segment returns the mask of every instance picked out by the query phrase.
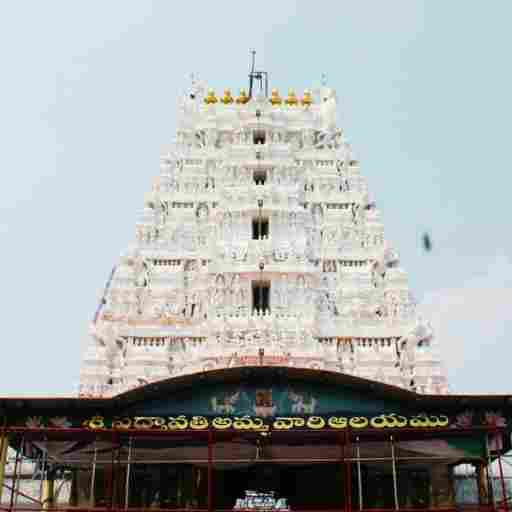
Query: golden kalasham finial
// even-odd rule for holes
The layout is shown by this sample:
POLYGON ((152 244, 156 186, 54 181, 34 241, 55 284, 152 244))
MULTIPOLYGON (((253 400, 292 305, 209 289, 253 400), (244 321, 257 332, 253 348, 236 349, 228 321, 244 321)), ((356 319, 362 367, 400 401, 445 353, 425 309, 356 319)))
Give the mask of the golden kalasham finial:
POLYGON ((299 103, 294 90, 292 89, 290 89, 288 94, 288 98, 286 100, 286 104, 290 106, 295 106, 299 103))
POLYGON ((271 94, 270 103, 273 105, 281 105, 282 103, 282 99, 279 95, 279 93, 277 89, 272 89, 271 94))
POLYGON ((249 98, 245 89, 241 89, 239 95, 236 100, 236 103, 239 104, 246 104, 249 100, 249 98))
POLYGON ((234 100, 232 96, 231 91, 230 89, 226 89, 224 92, 224 95, 221 100, 223 104, 230 104, 234 102, 234 100))
POLYGON ((207 95, 204 101, 207 104, 214 104, 218 102, 218 98, 217 98, 213 89, 209 89, 207 93, 207 95))
POLYGON ((302 105, 306 106, 310 106, 313 102, 313 100, 312 95, 310 90, 305 90, 304 93, 303 97, 301 101, 302 105))

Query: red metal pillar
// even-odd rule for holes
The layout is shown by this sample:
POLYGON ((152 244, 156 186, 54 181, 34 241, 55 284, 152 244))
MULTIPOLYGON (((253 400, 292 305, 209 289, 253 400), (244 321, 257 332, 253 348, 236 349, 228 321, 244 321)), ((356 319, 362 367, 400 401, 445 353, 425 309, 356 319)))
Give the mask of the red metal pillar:
POLYGON ((345 464, 347 474, 346 479, 346 506, 347 512, 352 512, 352 481, 351 468, 351 464, 350 460, 351 456, 350 433, 348 432, 344 432, 344 442, 345 440, 344 449, 344 456, 345 454, 345 444, 348 448, 349 461, 345 464))
POLYGON ((347 490, 346 475, 347 469, 345 461, 345 441, 346 433, 341 431, 339 437, 341 444, 341 459, 342 477, 344 490, 343 503, 343 508, 345 512, 347 512, 347 497, 346 499, 347 490))
POLYGON ((112 430, 111 441, 111 461, 110 466, 106 468, 106 482, 105 497, 108 503, 108 508, 112 509, 114 505, 113 499, 114 495, 114 470, 115 452, 114 448, 115 444, 115 434, 112 430))
POLYGON ((207 480, 208 488, 208 512, 213 512, 213 445, 214 441, 213 430, 209 428, 208 435, 208 476, 207 480))
MULTIPOLYGON (((498 464, 500 475, 500 479, 502 488, 503 498, 503 507, 506 512, 510 511, 509 510, 507 492, 507 488, 505 482, 502 462, 501 457, 502 452, 503 448, 498 444, 498 464)), ((495 435, 498 435, 498 431, 495 429, 495 435)), ((504 435, 500 431, 499 435, 504 435)))
POLYGON ((117 456, 114 461, 113 474, 113 500, 114 502, 113 507, 117 509, 119 506, 121 500, 120 499, 121 488, 120 484, 121 480, 121 444, 120 439, 119 432, 115 432, 114 436, 114 440, 116 444, 116 452, 115 452, 117 456))

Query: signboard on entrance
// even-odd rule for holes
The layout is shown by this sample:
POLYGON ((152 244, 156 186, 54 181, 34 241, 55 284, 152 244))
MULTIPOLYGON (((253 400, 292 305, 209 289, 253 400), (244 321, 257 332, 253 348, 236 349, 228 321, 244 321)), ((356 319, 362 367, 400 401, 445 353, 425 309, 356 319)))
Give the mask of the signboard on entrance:
POLYGON ((315 430, 322 430, 326 429, 339 430, 350 428, 355 429, 428 428, 445 428, 449 426, 450 420, 448 416, 419 415, 408 417, 393 413, 370 417, 357 416, 353 417, 334 416, 326 417, 318 416, 296 417, 277 417, 270 420, 259 417, 215 417, 211 419, 201 416, 188 417, 183 415, 176 417, 155 417, 145 416, 116 418, 108 420, 101 416, 96 416, 84 421, 82 426, 93 430, 109 428, 123 430, 158 430, 163 431, 198 430, 212 429, 217 430, 233 430, 262 432, 298 429, 315 430))

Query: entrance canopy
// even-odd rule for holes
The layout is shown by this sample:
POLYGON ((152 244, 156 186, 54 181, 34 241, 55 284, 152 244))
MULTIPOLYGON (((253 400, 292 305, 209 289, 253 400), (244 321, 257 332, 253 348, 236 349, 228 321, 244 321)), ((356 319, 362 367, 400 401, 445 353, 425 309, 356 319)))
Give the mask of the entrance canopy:
POLYGON ((511 399, 506 396, 450 396, 422 395, 384 384, 331 372, 273 367, 256 367, 207 372, 154 383, 109 399, 62 398, 24 399, 0 399, 4 425, 1 440, 17 450, 13 468, 22 468, 22 461, 32 460, 44 479, 49 481, 57 475, 68 475, 73 483, 70 501, 77 506, 178 509, 219 510, 233 509, 247 490, 274 492, 288 500, 294 511, 310 509, 370 508, 391 509, 417 507, 445 507, 454 504, 454 467, 464 463, 475 467, 480 499, 489 501, 489 491, 484 489, 485 467, 510 447, 511 399), (322 491, 312 494, 310 486, 322 491))
POLYGON ((156 382, 108 399, 63 398, 21 399, 0 399, 6 428, 23 431, 36 439, 43 432, 59 437, 69 430, 84 438, 78 447, 66 447, 54 456, 66 458, 78 456, 93 432, 103 435, 110 431, 120 434, 138 433, 144 436, 168 435, 160 453, 175 457, 195 459, 193 444, 202 444, 210 432, 216 436, 217 450, 222 450, 222 441, 227 439, 226 457, 232 456, 235 439, 243 434, 244 440, 235 443, 242 459, 245 450, 253 450, 252 442, 245 443, 250 437, 281 436, 288 432, 287 440, 279 449, 279 458, 289 459, 288 452, 307 458, 322 454, 322 442, 316 442, 311 454, 305 441, 312 436, 324 436, 330 445, 333 437, 342 435, 368 443, 366 448, 374 457, 381 454, 382 433, 392 434, 403 443, 400 449, 430 455, 434 451, 440 455, 461 456, 507 449, 509 445, 508 428, 512 414, 512 397, 505 396, 422 395, 399 388, 334 372, 278 367, 245 367, 206 372, 156 382), (474 433, 470 443, 465 434, 470 431, 474 433), (486 436, 488 446, 481 440, 486 436))
POLYGON ((512 397, 500 395, 424 395, 380 383, 338 373, 314 370, 278 367, 245 367, 204 372, 161 381, 140 387, 112 398, 97 399, 79 398, 0 398, 0 412, 4 417, 4 425, 11 427, 40 428, 72 428, 158 431, 207 430, 211 428, 218 431, 309 430, 350 430, 354 431, 391 429, 406 430, 466 429, 471 427, 506 429, 512 415, 512 397))

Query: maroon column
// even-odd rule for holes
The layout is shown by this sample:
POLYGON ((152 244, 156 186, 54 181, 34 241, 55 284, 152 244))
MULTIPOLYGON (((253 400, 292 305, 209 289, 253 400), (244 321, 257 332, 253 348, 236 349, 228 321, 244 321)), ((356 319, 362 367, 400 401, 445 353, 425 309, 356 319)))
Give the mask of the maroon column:
POLYGON ((114 449, 115 443, 115 435, 112 429, 110 443, 111 441, 111 461, 110 466, 106 470, 105 495, 108 505, 107 505, 111 510, 114 505, 114 473, 115 453, 114 449))
POLYGON ((208 483, 208 512, 213 512, 213 442, 214 444, 213 430, 210 429, 208 432, 208 483))
MULTIPOLYGON (((348 512, 352 512, 352 484, 351 465, 350 461, 346 463, 347 472, 347 476, 346 480, 347 484, 347 496, 346 500, 348 512)), ((351 455, 350 432, 345 432, 345 436, 346 444, 349 450, 349 459, 351 455)))
MULTIPOLYGON (((500 479, 502 488, 503 498, 503 507, 505 511, 506 512, 510 511, 509 510, 507 492, 507 490, 505 482, 503 469, 501 457, 502 453, 502 448, 498 450, 498 463, 500 475, 500 479)), ((500 430, 500 435, 504 436, 503 435, 500 430)), ((495 435, 497 435, 497 430, 496 433, 495 435)))
POLYGON ((347 491, 347 480, 346 478, 347 466, 345 462, 345 442, 346 432, 341 432, 339 437, 341 444, 341 461, 342 475, 344 491, 343 504, 343 508, 345 512, 347 512, 347 501, 346 497, 347 491))

